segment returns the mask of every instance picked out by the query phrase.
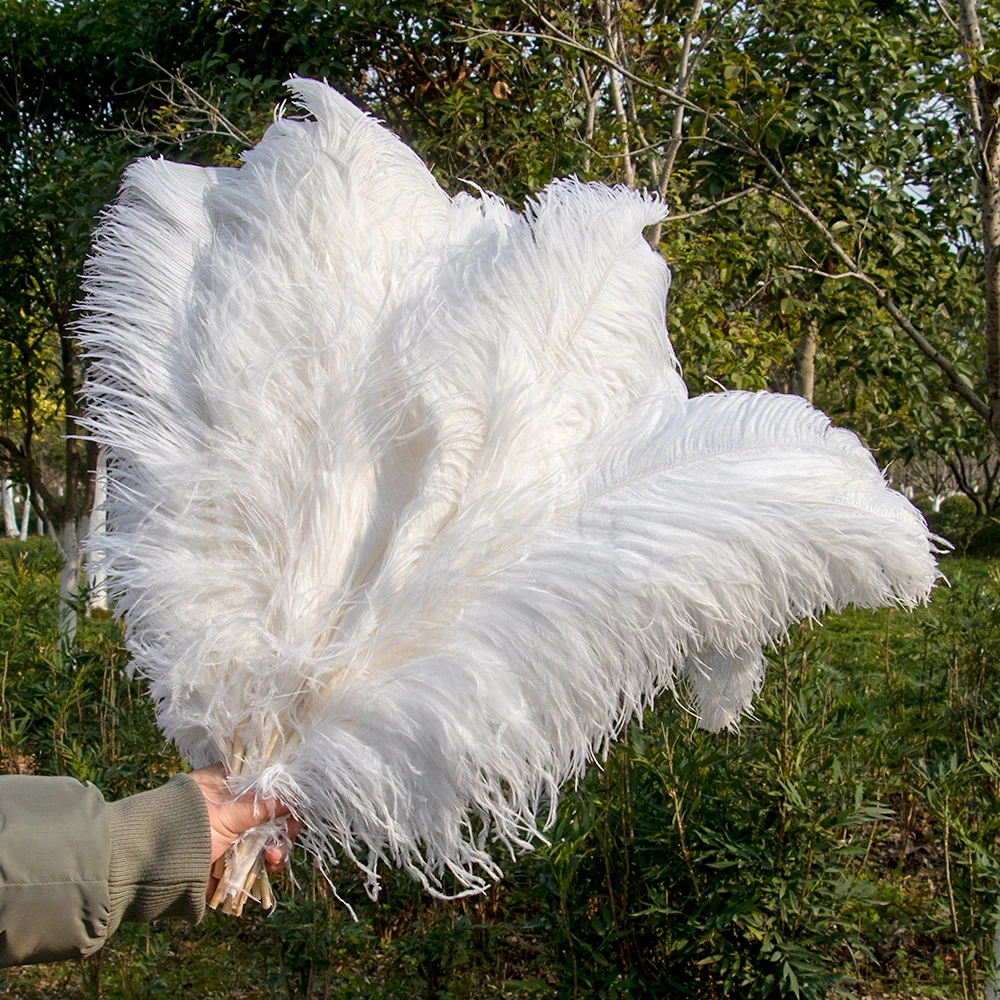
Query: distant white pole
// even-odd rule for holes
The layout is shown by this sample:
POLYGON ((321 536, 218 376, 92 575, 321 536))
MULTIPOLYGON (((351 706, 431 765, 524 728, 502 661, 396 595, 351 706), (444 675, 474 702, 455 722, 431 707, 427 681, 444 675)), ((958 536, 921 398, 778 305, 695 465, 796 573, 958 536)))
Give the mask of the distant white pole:
POLYGON ((22 511, 19 537, 22 542, 27 540, 30 525, 31 503, 31 488, 28 484, 25 489, 24 505, 22 511))
POLYGON ((97 466, 95 472, 95 486, 94 505, 90 515, 89 536, 92 540, 90 549, 87 556, 87 574, 88 604, 90 608, 108 609, 107 575, 103 567, 105 553, 96 547, 98 539, 106 533, 107 467, 106 453, 102 448, 99 453, 97 466))
POLYGON ((44 499, 39 495, 38 504, 39 511, 36 524, 36 534, 43 537, 45 533, 45 522, 42 513, 45 508, 44 499))

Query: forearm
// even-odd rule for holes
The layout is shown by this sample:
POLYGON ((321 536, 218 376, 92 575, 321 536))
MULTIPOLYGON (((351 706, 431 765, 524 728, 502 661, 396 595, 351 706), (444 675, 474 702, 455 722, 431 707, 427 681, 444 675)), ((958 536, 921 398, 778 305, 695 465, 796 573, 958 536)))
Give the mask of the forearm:
POLYGON ((66 778, 0 776, 0 965, 35 963, 89 955, 98 950, 122 920, 147 920, 166 915, 181 916, 196 922, 203 916, 209 871, 211 843, 205 802, 195 782, 182 774, 157 790, 106 805, 97 788, 66 778))
POLYGON ((120 922, 144 922, 164 916, 177 916, 196 924, 204 917, 211 862, 211 837, 205 801, 197 785, 188 775, 179 774, 160 788, 107 804, 111 848, 108 878, 111 914, 108 933, 112 934, 120 922))

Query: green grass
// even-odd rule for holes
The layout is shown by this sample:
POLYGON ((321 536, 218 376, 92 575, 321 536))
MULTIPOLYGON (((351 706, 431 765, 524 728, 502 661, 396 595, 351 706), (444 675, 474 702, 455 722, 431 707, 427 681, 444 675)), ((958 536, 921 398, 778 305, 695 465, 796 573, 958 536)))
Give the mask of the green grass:
MULTIPOLYGON (((285 880, 276 912, 232 920, 212 913, 198 928, 170 921, 124 927, 95 960, 0 972, 10 997, 287 997, 370 998, 602 997, 607 998, 817 996, 972 997, 984 992, 984 963, 1000 903, 1000 576, 997 563, 952 559, 943 563, 951 585, 939 587, 929 608, 850 612, 795 631, 770 657, 769 677, 753 718, 735 735, 698 732, 684 709, 668 696, 577 788, 566 788, 549 844, 506 868, 506 879, 483 898, 447 903, 428 900, 405 875, 390 873, 378 903, 367 901, 358 875, 347 865, 335 874, 336 890, 358 910, 355 924, 305 858, 296 863, 297 886, 285 880)), ((110 798, 156 785, 184 763, 162 742, 140 684, 125 678, 120 626, 111 620, 84 620, 73 671, 58 666, 55 640, 56 556, 46 542, 0 543, 0 644, 5 652, 0 702, 0 756, 5 769, 68 774, 96 782, 110 798)))

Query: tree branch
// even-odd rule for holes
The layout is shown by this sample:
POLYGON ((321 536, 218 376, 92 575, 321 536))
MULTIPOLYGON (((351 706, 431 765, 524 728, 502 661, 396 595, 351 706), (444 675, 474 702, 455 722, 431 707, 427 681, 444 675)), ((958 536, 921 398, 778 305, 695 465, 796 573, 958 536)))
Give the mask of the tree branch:
POLYGON ((835 280, 848 279, 857 280, 857 275, 851 272, 840 272, 834 273, 823 270, 819 268, 793 264, 786 264, 784 269, 792 271, 804 273, 824 278, 830 280, 835 280))
MULTIPOLYGON (((691 44, 703 6, 703 0, 696 0, 691 12, 689 24, 684 36, 677 74, 676 88, 678 93, 686 98, 697 60, 697 55, 691 59, 691 44)), ((675 111, 669 143, 664 154, 659 193, 663 197, 672 174, 673 168, 681 142, 683 125, 683 107, 678 106, 675 111)))
POLYGON ((665 223, 680 221, 705 215, 714 211, 723 205, 742 198, 750 194, 762 190, 757 186, 751 186, 751 187, 716 201, 700 209, 684 213, 672 214, 665 219, 665 223))
POLYGON ((605 0, 602 4, 602 14, 604 21, 606 42, 608 47, 608 54, 602 54, 605 62, 610 67, 609 80, 612 97, 620 127, 621 139, 624 147, 623 160, 626 184, 630 188, 635 187, 635 172, 630 149, 629 128, 629 121, 624 107, 620 84, 617 75, 620 64, 615 51, 615 27, 612 22, 611 9, 611 0, 605 0))
POLYGON ((28 461, 22 448, 9 437, 0 435, 0 445, 20 470, 26 483, 31 487, 33 494, 42 499, 45 505, 45 510, 42 516, 44 520, 55 528, 59 527, 52 520, 50 512, 57 513, 61 506, 58 500, 45 485, 37 468, 28 461))
MULTIPOLYGON (((139 53, 142 59, 164 74, 165 83, 154 83, 150 89, 177 113, 180 120, 192 133, 197 129, 201 135, 218 135, 234 140, 247 149, 254 144, 249 136, 228 119, 217 104, 186 82, 179 72, 168 70, 147 53, 139 53), (180 98, 176 97, 175 90, 180 92, 180 98)), ((127 134, 131 141, 135 142, 138 136, 145 140, 151 138, 162 138, 159 134, 146 129, 129 127, 127 134)), ((171 140, 177 137, 168 135, 171 140)))

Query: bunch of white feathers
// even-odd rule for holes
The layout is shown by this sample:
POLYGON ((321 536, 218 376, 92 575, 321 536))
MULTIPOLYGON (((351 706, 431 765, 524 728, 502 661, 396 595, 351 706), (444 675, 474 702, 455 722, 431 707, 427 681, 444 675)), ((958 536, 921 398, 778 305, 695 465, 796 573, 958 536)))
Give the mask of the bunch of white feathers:
MULTIPOLYGON (((225 760, 233 790, 282 799, 306 823, 306 849, 332 864, 337 845, 366 872, 374 895, 381 863, 403 866, 435 894, 476 893, 501 873, 487 848, 527 849, 555 808, 559 789, 662 691, 685 681, 702 724, 713 731, 735 724, 763 683, 763 650, 794 622, 846 605, 913 604, 925 599, 938 573, 922 516, 885 479, 860 442, 798 397, 725 391, 689 400, 664 326, 669 270, 643 239, 643 229, 665 216, 663 204, 635 191, 567 180, 552 183, 518 215, 493 195, 448 197, 409 148, 323 83, 295 78, 289 86, 311 118, 277 120, 239 168, 203 168, 147 158, 133 165, 98 234, 88 273, 82 336, 91 361, 89 429, 111 457, 109 560, 135 670, 147 679, 163 731, 194 764, 225 760)), ((237 911, 248 894, 269 898, 257 858, 273 822, 231 853, 221 901, 237 911)))

